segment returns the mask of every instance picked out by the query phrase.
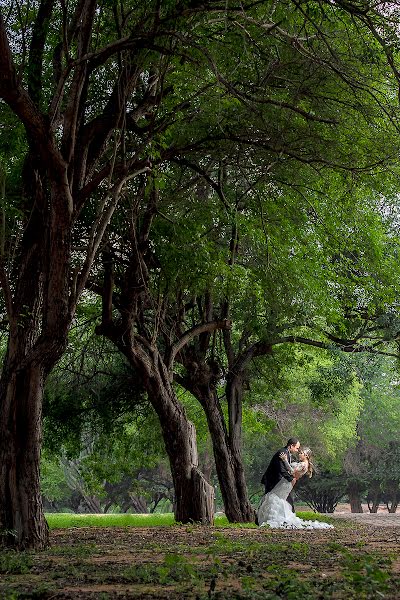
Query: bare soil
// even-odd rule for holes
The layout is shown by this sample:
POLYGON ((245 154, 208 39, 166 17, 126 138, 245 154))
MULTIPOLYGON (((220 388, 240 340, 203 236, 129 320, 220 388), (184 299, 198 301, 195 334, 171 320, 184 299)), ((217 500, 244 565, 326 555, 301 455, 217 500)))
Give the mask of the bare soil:
POLYGON ((398 524, 388 524, 382 520, 372 525, 356 517, 344 518, 338 515, 334 519, 335 528, 330 530, 286 530, 222 528, 191 526, 140 528, 87 528, 56 530, 51 533, 51 548, 38 553, 0 552, 0 599, 5 600, 36 598, 64 600, 77 599, 192 599, 205 600, 211 598, 228 600, 232 598, 276 600, 284 598, 297 600, 328 599, 400 599, 399 583, 400 571, 400 515, 390 515, 389 519, 398 524))

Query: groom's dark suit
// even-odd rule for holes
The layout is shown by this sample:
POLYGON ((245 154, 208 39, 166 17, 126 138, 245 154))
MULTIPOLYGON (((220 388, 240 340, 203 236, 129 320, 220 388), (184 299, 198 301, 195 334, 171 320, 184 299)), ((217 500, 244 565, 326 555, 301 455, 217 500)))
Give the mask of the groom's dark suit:
MULTIPOLYGON (((279 456, 281 453, 285 453, 290 464, 291 460, 291 456, 287 446, 277 451, 272 458, 260 482, 265 485, 265 494, 272 490, 279 481, 283 478, 291 482, 293 479, 293 474, 289 472, 285 464, 279 456)), ((290 493, 287 500, 292 507, 293 512, 294 510, 294 505, 292 497, 290 493)))

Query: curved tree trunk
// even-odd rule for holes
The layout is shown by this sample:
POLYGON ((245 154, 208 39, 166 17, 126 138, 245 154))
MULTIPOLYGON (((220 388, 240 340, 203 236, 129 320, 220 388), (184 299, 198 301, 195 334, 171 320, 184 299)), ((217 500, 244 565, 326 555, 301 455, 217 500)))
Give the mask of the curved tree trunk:
POLYGON ((175 493, 174 511, 176 521, 184 523, 193 522, 199 522, 203 524, 212 524, 214 519, 214 489, 205 479, 198 466, 198 458, 196 432, 193 423, 188 419, 183 407, 177 398, 171 382, 171 376, 156 346, 152 346, 149 341, 135 337, 127 325, 120 327, 115 325, 112 321, 108 321, 97 328, 97 333, 107 336, 120 350, 128 359, 131 364, 140 374, 149 399, 159 418, 166 451, 168 455, 175 493))
POLYGON ((154 363, 150 377, 145 377, 144 382, 149 394, 149 398, 159 417, 165 446, 169 459, 175 493, 175 518, 179 523, 198 522, 205 524, 212 524, 214 512, 214 489, 205 479, 198 466, 198 458, 196 434, 194 425, 187 417, 183 407, 178 400, 163 365, 158 369, 154 363))
POLYGON ((199 400, 205 412, 212 442, 216 469, 224 505, 225 513, 230 522, 254 522, 254 511, 249 501, 240 454, 235 456, 230 445, 228 436, 222 412, 215 391, 211 391, 207 394, 202 393, 198 388, 193 387, 192 392, 199 400))
MULTIPOLYGON (((151 224, 156 211, 158 196, 156 188, 153 184, 147 199, 147 207, 141 220, 136 215, 135 222, 129 224, 130 251, 129 256, 129 265, 126 269, 120 288, 118 308, 121 318, 119 322, 115 322, 112 309, 114 280, 113 269, 113 257, 106 248, 103 252, 104 282, 102 290, 102 324, 96 329, 97 333, 108 337, 125 356, 140 375, 144 387, 159 418, 166 450, 169 459, 175 494, 175 520, 184 523, 193 521, 212 525, 214 510, 214 489, 205 479, 199 468, 195 427, 188 419, 184 410, 177 398, 172 384, 174 358, 192 337, 211 327, 207 324, 188 332, 162 356, 158 346, 159 341, 157 333, 160 323, 155 323, 153 336, 143 324, 146 320, 145 315, 149 282, 149 268, 146 262, 149 258, 146 251, 151 224)), ((165 341, 163 337, 162 346, 165 350, 165 341)), ((219 324, 212 324, 213 329, 219 324)))
MULTIPOLYGON (((22 172, 23 200, 10 204, 10 223, 17 207, 16 226, 6 224, 6 212, 2 217, 3 234, 0 246, 0 282, 9 324, 8 352, 3 365, 0 395, 0 534, 9 546, 42 548, 47 543, 47 531, 39 488, 39 470, 42 396, 45 379, 65 349, 67 333, 108 223, 116 207, 121 189, 129 178, 148 169, 147 160, 126 162, 125 144, 120 169, 114 168, 120 161, 115 152, 111 170, 102 167, 109 163, 108 142, 120 126, 134 87, 140 76, 140 70, 120 62, 118 74, 103 107, 95 114, 88 114, 89 78, 87 54, 91 47, 96 18, 96 2, 89 0, 78 2, 66 16, 59 40, 48 37, 56 4, 54 0, 38 2, 31 16, 31 36, 27 47, 26 78, 19 78, 14 60, 20 50, 8 41, 9 33, 0 11, 0 96, 8 105, 18 121, 25 129, 28 152, 22 172), (86 247, 71 263, 72 230, 85 204, 96 198, 96 215, 88 225, 86 247), (61 39, 76 40, 76 62, 70 70, 67 84, 59 43, 61 39), (54 96, 46 92, 45 74, 48 51, 54 57, 54 96), (106 178, 108 183, 103 195, 93 196, 106 178), (102 127, 93 127, 98 119, 102 120, 102 127)), ((98 66, 109 60, 107 55, 98 66)))
POLYGON ((85 507, 87 508, 88 513, 95 514, 101 514, 106 511, 102 511, 101 505, 99 500, 96 496, 88 495, 84 495, 83 498, 85 507))

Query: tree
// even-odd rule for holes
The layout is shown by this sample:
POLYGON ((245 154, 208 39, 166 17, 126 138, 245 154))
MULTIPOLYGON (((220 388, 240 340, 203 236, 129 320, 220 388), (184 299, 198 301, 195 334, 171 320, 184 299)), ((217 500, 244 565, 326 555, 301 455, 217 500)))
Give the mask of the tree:
POLYGON ((2 467, 0 478, 0 526, 3 542, 21 548, 46 546, 48 537, 39 490, 39 465, 43 383, 65 348, 68 331, 108 223, 117 205, 122 190, 131 179, 150 168, 153 138, 152 115, 159 103, 165 57, 172 53, 185 60, 184 33, 213 8, 213 2, 207 2, 200 10, 196 2, 161 5, 152 1, 141 8, 128 2, 118 5, 87 0, 75 2, 69 8, 53 0, 43 0, 32 7, 25 5, 16 13, 11 3, 0 19, 0 96, 9 108, 7 118, 18 132, 23 124, 25 159, 19 178, 19 194, 17 199, 8 195, 7 180, 3 208, 3 235, 0 277, 9 327, 7 351, 1 377, 0 456, 2 467))
POLYGON ((322 473, 320 478, 310 479, 304 477, 299 480, 299 485, 296 491, 301 500, 305 501, 309 507, 318 512, 325 513, 333 513, 340 500, 344 497, 346 490, 344 478, 332 473, 322 473))

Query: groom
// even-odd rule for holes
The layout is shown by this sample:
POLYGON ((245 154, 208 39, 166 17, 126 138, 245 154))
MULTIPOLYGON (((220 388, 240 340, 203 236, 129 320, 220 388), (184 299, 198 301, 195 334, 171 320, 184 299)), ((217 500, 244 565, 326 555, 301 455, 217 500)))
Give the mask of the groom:
MULTIPOLYGON (((291 482, 295 482, 296 480, 286 467, 279 455, 282 453, 286 454, 289 465, 291 462, 291 453, 297 452, 300 446, 300 441, 296 438, 290 438, 287 442, 286 446, 277 451, 272 458, 268 467, 261 480, 261 481, 265 486, 265 494, 272 490, 279 481, 284 478, 291 482)), ((292 495, 290 493, 287 500, 291 506, 294 513, 294 504, 292 495)))

